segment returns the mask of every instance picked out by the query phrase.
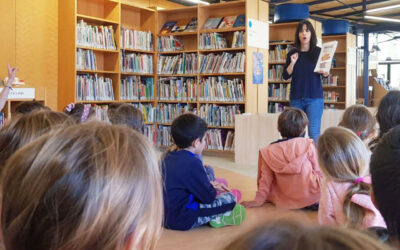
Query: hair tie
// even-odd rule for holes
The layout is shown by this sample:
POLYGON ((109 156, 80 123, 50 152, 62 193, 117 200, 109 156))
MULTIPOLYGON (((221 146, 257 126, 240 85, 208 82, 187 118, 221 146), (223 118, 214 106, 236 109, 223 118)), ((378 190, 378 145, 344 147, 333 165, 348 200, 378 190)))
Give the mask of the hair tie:
POLYGON ((75 104, 73 103, 71 103, 67 105, 65 109, 66 111, 71 112, 72 110, 75 106, 75 104))
POLYGON ((357 131, 356 134, 359 138, 361 136, 361 132, 357 131))
POLYGON ((357 179, 353 182, 356 184, 360 184, 358 183, 364 182, 364 178, 363 177, 360 177, 356 178, 357 179))
POLYGON ((88 105, 84 105, 84 109, 83 113, 81 117, 81 122, 85 122, 87 119, 89 114, 90 108, 90 104, 86 104, 88 105))

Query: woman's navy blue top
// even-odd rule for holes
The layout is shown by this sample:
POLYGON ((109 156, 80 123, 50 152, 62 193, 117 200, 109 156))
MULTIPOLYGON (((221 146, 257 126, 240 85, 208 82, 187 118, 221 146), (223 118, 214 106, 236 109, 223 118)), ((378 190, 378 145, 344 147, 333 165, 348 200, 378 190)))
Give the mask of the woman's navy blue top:
POLYGON ((282 76, 286 80, 292 77, 290 93, 290 99, 315 98, 323 98, 323 91, 321 81, 321 75, 314 72, 318 58, 321 48, 317 47, 313 52, 302 52, 295 48, 288 53, 282 76), (291 61, 291 57, 295 52, 299 53, 298 59, 293 69, 292 75, 288 75, 287 68, 291 61))

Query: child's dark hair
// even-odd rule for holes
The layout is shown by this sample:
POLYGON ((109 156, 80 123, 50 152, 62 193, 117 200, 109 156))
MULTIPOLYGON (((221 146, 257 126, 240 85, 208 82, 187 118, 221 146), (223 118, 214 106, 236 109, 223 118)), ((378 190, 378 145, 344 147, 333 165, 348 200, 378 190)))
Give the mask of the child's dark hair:
MULTIPOLYGON (((298 24, 295 34, 295 40, 294 38, 295 43, 295 47, 299 50, 301 49, 301 43, 299 37, 299 32, 300 34, 303 29, 303 26, 306 25, 308 31, 309 30, 311 32, 310 43, 310 52, 315 52, 315 50, 317 46, 317 38, 315 30, 312 24, 307 20, 301 20, 298 24)), ((320 55, 315 55, 318 56, 320 55)))
POLYGON ((351 130, 355 133, 363 140, 367 139, 370 134, 373 133, 375 124, 376 124, 376 120, 370 112, 365 106, 361 105, 352 105, 346 109, 340 122, 339 125, 340 126, 347 128, 351 130))
POLYGON ((193 114, 188 113, 180 116, 175 119, 172 123, 171 130, 171 134, 174 141, 176 145, 180 148, 186 148, 192 145, 193 141, 197 139, 202 139, 207 131, 207 123, 201 118, 193 114))
POLYGON ((74 122, 81 123, 86 122, 91 116, 95 114, 95 110, 94 109, 90 104, 86 104, 78 103, 77 104, 71 103, 64 109, 64 113, 65 113, 70 116, 76 121, 74 122))
POLYGON ((110 103, 109 106, 108 104, 107 115, 110 121, 114 119, 112 116, 116 113, 114 111, 122 105, 126 103, 118 102, 113 102, 115 103, 110 103))
POLYGON ((123 104, 118 107, 119 108, 112 110, 113 114, 109 117, 111 123, 114 124, 126 125, 137 131, 141 133, 143 133, 144 123, 143 115, 141 111, 137 108, 130 104, 123 104))
POLYGON ((372 177, 372 184, 374 196, 378 208, 385 220, 391 239, 396 241, 400 241, 400 199, 398 198, 400 195, 400 124, 386 134, 380 141, 373 152, 371 157, 370 170, 372 177))
POLYGON ((308 124, 308 119, 306 114, 301 110, 297 108, 287 108, 279 115, 278 122, 278 128, 280 133, 282 137, 296 137, 300 136, 304 133, 305 129, 308 124))
POLYGON ((15 108, 15 112, 18 114, 26 114, 30 113, 34 111, 45 110, 50 110, 50 109, 40 102, 35 100, 31 101, 25 101, 18 104, 15 108))
POLYGON ((376 116, 377 120, 379 124, 379 136, 381 137, 392 128, 398 125, 400 125, 400 91, 390 91, 380 102, 376 116))

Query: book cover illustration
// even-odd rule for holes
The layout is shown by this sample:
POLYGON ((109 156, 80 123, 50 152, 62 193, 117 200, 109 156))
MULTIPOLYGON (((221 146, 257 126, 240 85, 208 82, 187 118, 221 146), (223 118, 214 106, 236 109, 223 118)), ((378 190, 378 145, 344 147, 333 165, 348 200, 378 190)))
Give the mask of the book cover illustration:
POLYGON ((332 41, 323 44, 321 50, 314 72, 322 72, 329 73, 331 66, 333 57, 337 47, 338 42, 336 41, 332 41))
POLYGON ((173 28, 177 23, 178 22, 175 21, 171 22, 167 22, 165 23, 160 31, 160 34, 165 34, 170 33, 173 28))
POLYGON ((186 27, 186 31, 196 31, 197 29, 198 24, 197 21, 197 17, 195 17, 191 19, 189 23, 188 23, 186 27))
POLYGON ((233 27, 241 27, 245 26, 245 15, 243 14, 244 15, 240 15, 236 18, 236 22, 235 20, 233 27))
POLYGON ((223 18, 224 17, 218 17, 214 18, 209 18, 206 22, 203 28, 204 29, 217 29, 223 18))
POLYGON ((253 52, 253 83, 256 84, 262 84, 263 82, 263 54, 258 52, 253 52))
POLYGON ((224 18, 220 24, 218 28, 232 28, 235 21, 237 17, 235 16, 226 16, 228 17, 224 17, 224 18))

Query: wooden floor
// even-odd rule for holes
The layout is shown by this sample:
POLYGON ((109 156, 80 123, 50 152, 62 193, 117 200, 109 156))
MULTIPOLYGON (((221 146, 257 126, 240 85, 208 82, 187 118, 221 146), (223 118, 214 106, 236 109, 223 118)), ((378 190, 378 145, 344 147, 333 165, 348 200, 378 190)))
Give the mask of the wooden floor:
MULTIPOLYGON (((262 207, 247 209, 247 216, 245 222, 239 226, 233 226, 216 229, 207 226, 203 226, 193 230, 184 232, 169 230, 164 230, 161 238, 158 244, 157 250, 204 250, 212 250, 221 249, 228 244, 235 238, 257 226, 272 220, 281 219, 285 219, 305 221, 311 223, 317 223, 317 217, 315 212, 290 211, 278 209, 271 205, 266 205, 262 207)), ((242 192, 243 200, 253 199, 257 188, 255 178, 224 169, 214 166, 216 177, 222 177, 228 180, 229 187, 234 188, 239 188, 242 192)))

